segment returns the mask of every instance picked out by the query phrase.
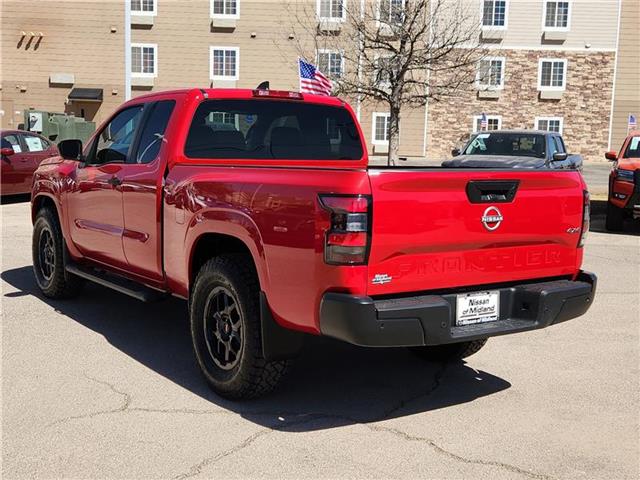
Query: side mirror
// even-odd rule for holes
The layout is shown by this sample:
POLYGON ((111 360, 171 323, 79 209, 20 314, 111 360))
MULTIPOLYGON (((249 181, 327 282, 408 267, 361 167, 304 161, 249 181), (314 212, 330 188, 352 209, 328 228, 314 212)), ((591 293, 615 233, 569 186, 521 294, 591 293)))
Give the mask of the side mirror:
POLYGON ((459 148, 455 148, 451 150, 451 155, 454 157, 458 156, 462 153, 461 152, 459 148))
POLYGON ((82 143, 80 140, 72 139, 67 139, 69 140, 64 140, 58 143, 57 147, 61 157, 68 160, 82 161, 82 143))
POLYGON ((614 151, 610 151, 605 153, 605 158, 610 161, 617 161, 617 152, 614 151))
POLYGON ((11 147, 5 147, 0 149, 0 154, 3 156, 7 156, 7 157, 15 154, 15 152, 13 148, 11 147))
POLYGON ((566 153, 561 153, 557 152, 553 154, 553 161, 563 161, 567 159, 568 158, 568 154, 566 153))

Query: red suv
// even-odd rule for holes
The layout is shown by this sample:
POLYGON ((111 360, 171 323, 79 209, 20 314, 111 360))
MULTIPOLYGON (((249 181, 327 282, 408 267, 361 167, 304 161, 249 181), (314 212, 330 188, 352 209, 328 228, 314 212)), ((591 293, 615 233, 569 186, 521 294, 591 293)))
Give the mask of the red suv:
POLYGON ((1 131, 1 191, 2 195, 24 194, 31 192, 32 177, 42 160, 58 154, 57 148, 52 142, 41 136, 31 132, 16 130, 1 131))
POLYGON ((613 162, 613 167, 610 174, 609 183, 609 192, 606 219, 606 229, 612 231, 619 231, 623 229, 623 225, 625 217, 640 218, 640 131, 634 131, 626 138, 619 153, 612 151, 606 153, 604 157, 613 162))

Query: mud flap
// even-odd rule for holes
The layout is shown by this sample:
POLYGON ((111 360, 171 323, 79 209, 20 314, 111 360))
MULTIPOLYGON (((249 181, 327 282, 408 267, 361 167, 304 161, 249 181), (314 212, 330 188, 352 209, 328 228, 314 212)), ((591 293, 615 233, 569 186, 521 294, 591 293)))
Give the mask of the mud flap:
POLYGON ((265 293, 260 291, 260 299, 261 333, 263 357, 268 361, 283 360, 298 356, 303 346, 305 334, 281 327, 274 319, 269 308, 265 293))

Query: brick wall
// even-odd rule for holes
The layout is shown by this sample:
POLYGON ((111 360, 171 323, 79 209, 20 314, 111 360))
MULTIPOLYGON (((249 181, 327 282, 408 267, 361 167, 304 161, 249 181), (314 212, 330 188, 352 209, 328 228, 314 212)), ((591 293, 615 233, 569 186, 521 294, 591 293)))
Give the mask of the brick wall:
POLYGON ((473 116, 482 114, 502 116, 502 129, 534 128, 535 116, 564 117, 563 137, 570 152, 580 154, 587 160, 603 160, 603 153, 607 148, 615 54, 611 52, 580 53, 574 52, 527 50, 500 50, 499 54, 506 57, 504 89, 498 99, 480 99, 474 89, 453 97, 431 102, 429 106, 428 119, 427 157, 431 159, 449 158, 452 147, 460 146, 472 131, 473 116), (538 67, 538 58, 564 58, 568 60, 566 89, 560 100, 541 100, 537 89, 538 67))

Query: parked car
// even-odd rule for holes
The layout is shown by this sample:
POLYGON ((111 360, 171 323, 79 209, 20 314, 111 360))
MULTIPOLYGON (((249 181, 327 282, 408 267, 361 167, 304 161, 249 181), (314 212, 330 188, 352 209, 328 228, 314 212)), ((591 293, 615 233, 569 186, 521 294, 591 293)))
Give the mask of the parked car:
POLYGON ((614 162, 609 179, 609 190, 606 217, 606 229, 612 231, 622 231, 625 218, 640 219, 640 131, 634 131, 626 138, 619 152, 612 151, 605 153, 605 158, 614 162))
POLYGON ((580 155, 571 155, 567 153, 564 142, 560 134, 555 132, 527 130, 496 130, 474 133, 462 150, 454 149, 451 153, 456 158, 442 162, 443 167, 488 168, 517 168, 540 169, 575 169, 582 170, 583 160, 580 155))
POLYGON ((76 295, 82 280, 90 280, 145 301, 171 295, 187 299, 195 357, 207 382, 218 393, 231 399, 262 395, 274 387, 302 346, 304 334, 322 335, 369 347, 412 347, 419 356, 453 361, 477 352, 490 337, 546 327, 583 315, 592 303, 597 278, 580 269, 589 221, 589 196, 578 171, 403 168, 369 167, 365 140, 352 109, 342 99, 271 90, 195 89, 139 96, 120 107, 83 147, 79 139, 59 142, 61 157, 45 160, 36 173, 32 196, 33 266, 37 284, 46 297, 57 298, 76 295))
POLYGON ((4 130, 0 132, 1 150, 1 196, 27 193, 31 192, 31 186, 33 174, 43 159, 58 155, 57 148, 52 142, 37 134, 30 132, 18 130, 4 130))

